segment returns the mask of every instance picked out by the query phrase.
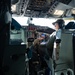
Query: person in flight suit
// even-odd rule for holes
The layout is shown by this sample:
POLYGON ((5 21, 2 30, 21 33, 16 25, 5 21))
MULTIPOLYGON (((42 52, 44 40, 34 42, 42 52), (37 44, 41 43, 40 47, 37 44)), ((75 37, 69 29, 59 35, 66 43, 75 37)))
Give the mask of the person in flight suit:
MULTIPOLYGON (((61 42, 61 34, 63 27, 65 23, 63 19, 59 19, 51 24, 55 25, 54 26, 56 31, 55 31, 50 35, 48 40, 45 44, 46 48, 45 49, 47 50, 45 56, 47 57, 44 57, 45 60, 48 66, 51 71, 51 75, 54 75, 54 68, 53 70, 54 66, 53 68, 53 62, 52 58, 53 52, 54 42, 59 43, 61 42)), ((37 42, 35 41, 38 40, 39 41, 43 39, 40 38, 38 38, 34 40, 34 47, 36 44, 41 45, 37 42)), ((41 42, 40 41, 40 43, 41 43, 41 42)))
MULTIPOLYGON (((49 53, 49 55, 52 58, 53 46, 55 41, 57 42, 60 42, 61 39, 61 33, 65 23, 63 19, 59 19, 56 21, 52 23, 54 25, 55 28, 55 31, 49 37, 48 41, 45 44, 49 52, 48 53, 49 53)), ((40 44, 38 44, 39 41, 43 40, 42 36, 41 38, 38 38, 34 40, 34 45, 38 44, 39 46, 40 44), (37 41, 38 41, 38 42, 37 41)), ((41 43, 41 42, 40 43, 41 43)))

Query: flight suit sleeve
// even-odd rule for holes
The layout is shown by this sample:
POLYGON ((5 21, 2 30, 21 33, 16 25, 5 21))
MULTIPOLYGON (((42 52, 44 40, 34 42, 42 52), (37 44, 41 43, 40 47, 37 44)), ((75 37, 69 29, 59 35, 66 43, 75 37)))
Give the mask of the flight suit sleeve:
POLYGON ((49 55, 52 59, 53 49, 54 42, 56 38, 55 34, 56 36, 56 32, 53 32, 50 36, 48 42, 46 44, 47 50, 49 54, 49 55))
POLYGON ((56 31, 56 39, 61 39, 61 30, 57 30, 59 31, 56 31))
POLYGON ((54 60, 58 60, 59 58, 59 53, 61 40, 61 30, 57 30, 59 31, 56 31, 56 39, 54 43, 54 50, 53 54, 54 56, 54 60))

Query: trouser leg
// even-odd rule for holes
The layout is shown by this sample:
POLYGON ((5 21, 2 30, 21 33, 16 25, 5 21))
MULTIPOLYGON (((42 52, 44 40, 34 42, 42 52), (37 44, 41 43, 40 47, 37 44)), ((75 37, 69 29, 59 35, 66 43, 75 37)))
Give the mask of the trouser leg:
POLYGON ((50 57, 49 60, 47 60, 45 59, 46 62, 51 71, 51 75, 54 75, 54 72, 53 61, 50 57))

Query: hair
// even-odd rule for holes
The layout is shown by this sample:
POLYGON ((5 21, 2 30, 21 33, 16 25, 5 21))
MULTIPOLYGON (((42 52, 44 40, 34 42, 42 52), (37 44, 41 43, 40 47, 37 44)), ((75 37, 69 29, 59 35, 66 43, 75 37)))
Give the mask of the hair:
POLYGON ((64 23, 65 23, 63 19, 59 19, 56 21, 58 24, 60 29, 62 29, 64 27, 64 23))

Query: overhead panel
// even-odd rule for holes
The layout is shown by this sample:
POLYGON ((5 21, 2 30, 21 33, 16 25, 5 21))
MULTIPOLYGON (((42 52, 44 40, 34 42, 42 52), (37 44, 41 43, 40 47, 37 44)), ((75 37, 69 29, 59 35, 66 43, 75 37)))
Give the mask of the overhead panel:
POLYGON ((40 17, 44 17, 48 11, 50 7, 50 4, 52 0, 31 0, 29 3, 28 7, 27 8, 25 16, 40 17))
POLYGON ((30 2, 27 9, 36 11, 46 11, 48 8, 47 1, 45 0, 34 0, 30 1, 30 2), (45 9, 46 10, 44 10, 44 9, 45 9))
POLYGON ((19 0, 19 1, 16 5, 16 10, 14 7, 13 12, 16 12, 16 14, 21 16, 22 15, 28 17, 38 17, 43 18, 46 17, 44 18, 55 17, 59 17, 63 15, 64 13, 65 15, 67 10, 68 12, 68 10, 74 8, 68 4, 72 3, 70 2, 74 2, 71 0, 19 0), (15 10, 17 11, 14 11, 15 10))

